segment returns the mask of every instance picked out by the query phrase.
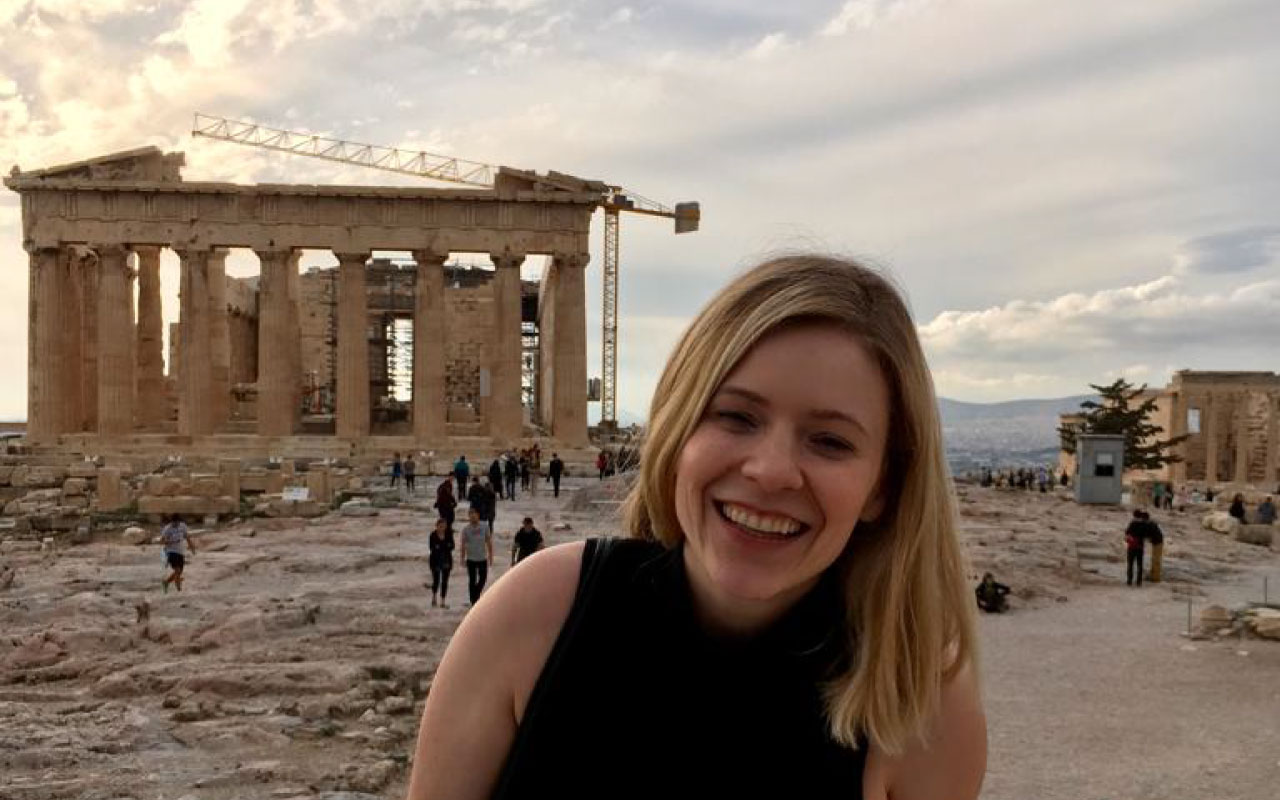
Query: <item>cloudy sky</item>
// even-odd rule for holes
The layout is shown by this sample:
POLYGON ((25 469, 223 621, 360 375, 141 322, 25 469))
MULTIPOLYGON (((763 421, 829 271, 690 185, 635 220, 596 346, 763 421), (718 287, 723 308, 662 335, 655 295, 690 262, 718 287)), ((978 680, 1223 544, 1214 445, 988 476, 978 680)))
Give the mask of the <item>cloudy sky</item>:
MULTIPOLYGON (((725 280, 770 252, 825 249, 867 258, 891 272, 910 297, 941 395, 974 401, 1070 395, 1118 375, 1159 385, 1177 368, 1280 370, 1280 47, 1280 4, 1270 0, 800 0, 759 4, 722 0, 194 0, 0 0, 0 167, 37 168, 146 144, 186 151, 188 180, 394 183, 382 174, 190 138, 191 114, 199 111, 362 141, 422 148, 478 160, 605 179, 662 201, 699 200, 704 212, 702 232, 676 237, 662 219, 623 218, 619 409, 642 415, 663 360, 685 323, 725 280)), ((0 419, 25 416, 27 274, 15 194, 2 191, 0 206, 0 419)), ((599 230, 589 295, 590 373, 599 374, 599 230)), ((169 263, 166 317, 175 314, 176 269, 169 263)))

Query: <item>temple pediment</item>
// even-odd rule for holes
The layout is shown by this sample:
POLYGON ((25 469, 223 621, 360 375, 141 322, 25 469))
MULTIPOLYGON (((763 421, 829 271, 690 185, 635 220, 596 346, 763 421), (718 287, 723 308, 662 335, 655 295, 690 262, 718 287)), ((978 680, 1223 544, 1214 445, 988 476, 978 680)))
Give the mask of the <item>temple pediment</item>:
POLYGON ((185 155, 180 152, 165 153, 155 146, 147 146, 38 170, 22 171, 19 166, 14 166, 6 183, 14 179, 28 181, 35 179, 42 180, 71 181, 181 182, 181 167, 185 165, 185 155))

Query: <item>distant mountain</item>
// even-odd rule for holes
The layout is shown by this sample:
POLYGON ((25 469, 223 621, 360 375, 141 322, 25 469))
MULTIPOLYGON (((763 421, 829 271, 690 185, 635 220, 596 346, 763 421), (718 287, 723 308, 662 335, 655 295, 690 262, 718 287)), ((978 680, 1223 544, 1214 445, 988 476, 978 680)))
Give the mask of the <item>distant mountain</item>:
POLYGON ((1051 416, 1056 420, 1058 414, 1078 411, 1082 402, 1091 399, 1097 399, 1095 395, 1080 395, 1061 398, 1016 400, 993 403, 973 403, 938 397, 939 410, 943 425, 976 420, 1051 416))
POLYGON ((995 467, 1045 465, 1056 463, 1059 449, 1057 430, 1059 414, 1079 411, 1081 402, 1097 397, 1091 394, 1060 398, 1021 400, 984 404, 963 402, 942 398, 938 401, 948 459, 954 472, 958 473, 983 466, 995 467))

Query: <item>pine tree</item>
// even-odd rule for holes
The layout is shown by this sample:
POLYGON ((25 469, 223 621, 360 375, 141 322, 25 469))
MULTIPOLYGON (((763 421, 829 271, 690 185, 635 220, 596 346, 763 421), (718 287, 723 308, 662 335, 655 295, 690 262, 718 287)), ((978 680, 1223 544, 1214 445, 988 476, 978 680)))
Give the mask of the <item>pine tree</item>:
POLYGON ((1089 400, 1082 402, 1079 422, 1060 425, 1058 431, 1063 451, 1072 454, 1076 453, 1076 437, 1080 434, 1104 434, 1124 436, 1124 469, 1156 469, 1164 465, 1183 460, 1171 450, 1189 437, 1184 435, 1162 440, 1158 438, 1163 432, 1163 428, 1148 421, 1156 408, 1155 398, 1149 398, 1133 406, 1134 400, 1146 390, 1146 384, 1136 388, 1121 377, 1108 385, 1089 385, 1099 394, 1099 400, 1089 400))

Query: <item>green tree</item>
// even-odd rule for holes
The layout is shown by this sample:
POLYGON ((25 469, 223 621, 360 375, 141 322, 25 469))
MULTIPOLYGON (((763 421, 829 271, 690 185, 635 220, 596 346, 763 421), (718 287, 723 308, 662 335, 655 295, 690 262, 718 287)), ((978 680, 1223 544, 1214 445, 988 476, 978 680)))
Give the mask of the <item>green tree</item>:
POLYGON ((1135 387, 1120 377, 1108 385, 1089 385, 1099 394, 1099 400, 1085 400, 1081 405, 1080 420, 1060 425, 1058 431, 1063 451, 1075 454, 1077 437, 1081 434, 1104 434, 1124 436, 1124 469, 1152 469, 1183 460, 1171 450, 1189 437, 1185 435, 1161 440, 1163 428, 1149 421, 1157 405, 1154 397, 1133 404, 1146 389, 1146 385, 1135 387))

